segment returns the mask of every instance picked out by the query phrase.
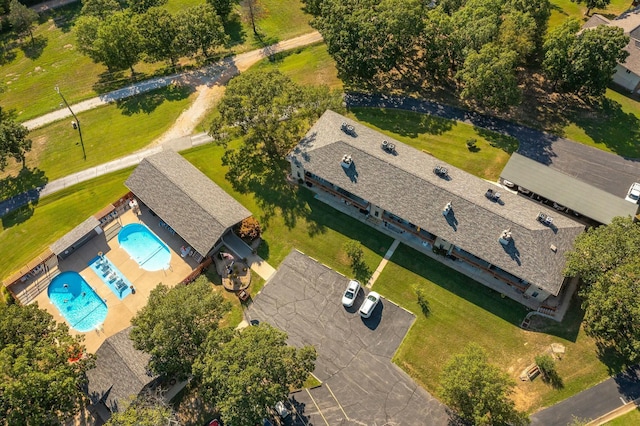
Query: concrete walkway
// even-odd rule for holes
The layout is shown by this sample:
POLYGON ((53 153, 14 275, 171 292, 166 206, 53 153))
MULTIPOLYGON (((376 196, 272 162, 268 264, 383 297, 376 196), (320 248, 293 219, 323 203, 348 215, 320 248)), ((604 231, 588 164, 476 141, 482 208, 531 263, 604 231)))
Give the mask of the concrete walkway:
POLYGON ((237 256, 241 258, 246 258, 250 268, 264 279, 267 280, 274 274, 276 270, 258 255, 253 253, 251 248, 241 239, 232 233, 227 233, 222 239, 225 246, 237 256))
MULTIPOLYGON (((270 46, 226 58, 210 66, 200 69, 142 81, 114 91, 71 105, 71 108, 76 114, 136 95, 155 90, 173 84, 189 85, 194 87, 211 86, 215 84, 223 84, 234 75, 245 70, 260 60, 276 53, 298 47, 304 46, 322 41, 322 36, 317 31, 280 42, 270 46), (220 78, 224 82, 219 82, 220 78)), ((67 107, 55 111, 22 123, 26 127, 31 130, 41 127, 45 125, 72 116, 67 107)))
POLYGON ((401 242, 397 239, 395 239, 392 244, 389 248, 378 266, 367 283, 366 286, 367 288, 371 288, 383 270, 397 248, 401 242))

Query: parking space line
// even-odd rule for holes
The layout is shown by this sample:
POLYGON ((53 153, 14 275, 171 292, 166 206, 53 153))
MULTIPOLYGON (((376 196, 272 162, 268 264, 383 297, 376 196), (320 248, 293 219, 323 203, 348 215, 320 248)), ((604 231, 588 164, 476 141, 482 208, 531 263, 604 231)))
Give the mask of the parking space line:
POLYGON ((306 391, 310 397, 312 401, 316 407, 319 413, 327 426, 330 426, 323 414, 315 400, 311 394, 309 390, 310 389, 305 388, 306 391))
POLYGON ((350 419, 344 410, 342 406, 338 400, 337 399, 335 395, 330 388, 326 382, 325 384, 324 384, 326 387, 327 388, 334 399, 343 413, 347 421, 350 421, 350 419))

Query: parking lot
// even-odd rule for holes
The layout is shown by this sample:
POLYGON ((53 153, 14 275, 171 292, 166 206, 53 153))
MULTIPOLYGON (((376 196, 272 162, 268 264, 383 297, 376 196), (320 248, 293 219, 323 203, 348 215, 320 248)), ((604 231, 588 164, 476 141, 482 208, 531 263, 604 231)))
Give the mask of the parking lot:
POLYGON ((441 425, 446 425, 449 418, 443 405, 425 391, 390 360, 415 319, 413 315, 383 298, 369 319, 362 319, 357 311, 365 296, 365 290, 361 290, 352 308, 346 309, 341 305, 341 297, 349 279, 299 252, 292 251, 247 311, 247 318, 267 322, 287 332, 291 345, 300 346, 310 344, 316 347, 318 356, 314 373, 323 383, 321 387, 292 393, 290 401, 294 409, 293 423, 303 425, 441 425))

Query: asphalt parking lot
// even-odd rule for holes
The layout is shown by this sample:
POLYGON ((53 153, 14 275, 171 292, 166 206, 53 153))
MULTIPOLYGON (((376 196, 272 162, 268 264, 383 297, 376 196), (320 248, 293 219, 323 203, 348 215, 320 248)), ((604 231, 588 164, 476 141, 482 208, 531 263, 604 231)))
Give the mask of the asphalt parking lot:
POLYGON ((279 268, 246 312, 248 319, 264 321, 287 332, 290 344, 297 346, 314 345, 319 353, 314 373, 324 384, 320 387, 291 394, 290 403, 295 409, 290 423, 304 425, 446 425, 449 419, 445 407, 418 385, 405 373, 392 363, 391 359, 414 320, 413 315, 383 298, 369 319, 362 319, 357 311, 365 296, 365 291, 361 290, 352 308, 346 309, 341 305, 341 296, 348 282, 347 278, 297 251, 292 251, 282 263, 279 268))

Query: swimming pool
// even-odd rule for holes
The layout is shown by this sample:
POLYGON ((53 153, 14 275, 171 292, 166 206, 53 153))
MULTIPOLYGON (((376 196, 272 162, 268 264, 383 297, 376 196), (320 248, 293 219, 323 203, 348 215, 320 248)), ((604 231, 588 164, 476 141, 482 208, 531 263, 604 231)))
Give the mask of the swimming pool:
POLYGON ((92 259, 89 263, 90 267, 103 282, 120 300, 124 299, 126 296, 132 293, 132 284, 108 258, 103 254, 92 259))
POLYGON ((145 226, 140 224, 127 224, 118 232, 118 241, 120 245, 139 265, 143 269, 149 271, 156 271, 169 268, 171 256, 169 249, 151 230, 145 226))
POLYGON ((61 314, 69 324, 71 328, 81 332, 87 332, 96 329, 99 325, 103 323, 107 315, 107 306, 82 277, 81 275, 73 271, 68 271, 60 274, 53 279, 48 287, 48 297, 61 314))

